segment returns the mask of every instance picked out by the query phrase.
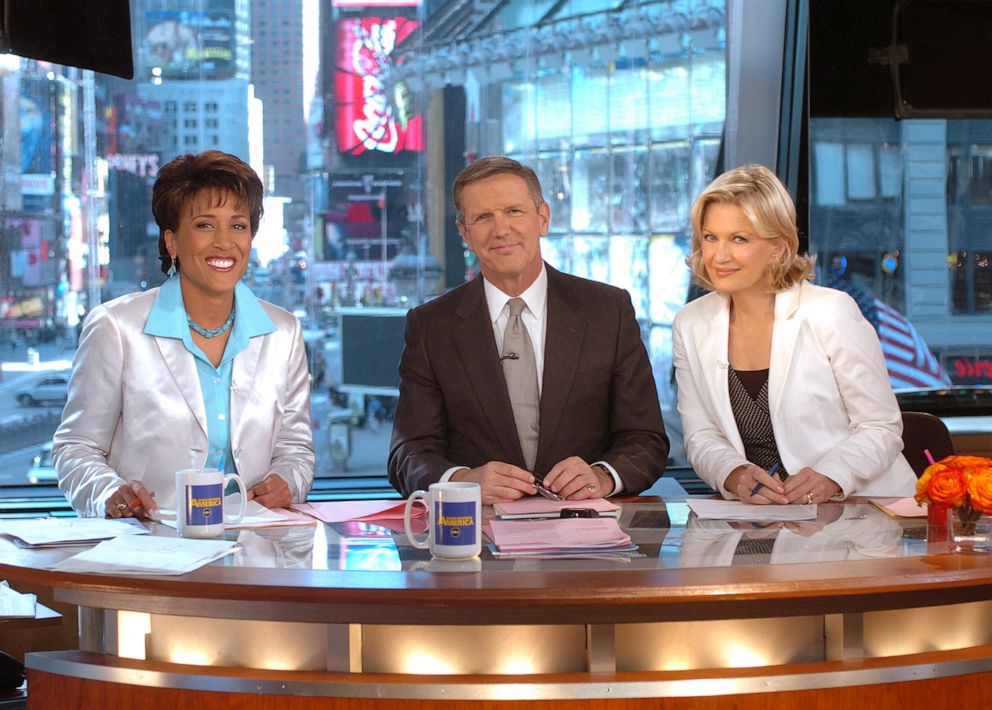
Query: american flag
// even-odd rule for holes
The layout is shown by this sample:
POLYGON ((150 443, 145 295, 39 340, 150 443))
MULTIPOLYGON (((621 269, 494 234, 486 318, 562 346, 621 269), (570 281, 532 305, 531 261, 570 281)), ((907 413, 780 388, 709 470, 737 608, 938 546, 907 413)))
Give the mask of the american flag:
POLYGON ((847 282, 832 273, 827 278, 825 285, 848 293, 857 303, 864 316, 876 329, 884 355, 892 389, 909 388, 913 389, 948 386, 952 384, 950 378, 906 316, 864 290, 847 282))
POLYGON ((907 318, 884 302, 874 299, 874 305, 878 315, 878 322, 876 327, 888 370, 891 385, 894 389, 905 388, 920 388, 948 386, 952 384, 948 375, 907 318))

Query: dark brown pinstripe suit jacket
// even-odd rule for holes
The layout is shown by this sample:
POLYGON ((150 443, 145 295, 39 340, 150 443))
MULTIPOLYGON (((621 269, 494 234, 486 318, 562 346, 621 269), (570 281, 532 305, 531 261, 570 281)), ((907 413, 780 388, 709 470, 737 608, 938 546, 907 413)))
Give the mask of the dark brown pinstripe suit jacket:
MULTIPOLYGON (((574 454, 589 462, 606 461, 618 471, 628 495, 647 489, 664 472, 669 444, 662 421, 654 379, 627 291, 565 274, 548 267, 547 321, 540 417, 540 437, 534 474, 540 479, 558 462, 574 454)), ((399 367, 401 381, 388 466, 390 482, 405 495, 434 483, 452 466, 476 467, 493 460, 525 467, 494 338, 481 276, 430 302, 411 310, 406 319, 405 348, 399 367)))

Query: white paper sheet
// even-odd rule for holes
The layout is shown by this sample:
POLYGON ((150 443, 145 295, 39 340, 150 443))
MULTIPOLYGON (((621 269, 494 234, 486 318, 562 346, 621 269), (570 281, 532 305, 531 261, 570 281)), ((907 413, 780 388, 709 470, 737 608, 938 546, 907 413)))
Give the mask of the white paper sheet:
POLYGON ((745 504, 738 501, 705 499, 687 499, 685 504, 701 519, 757 521, 790 521, 815 520, 817 516, 817 505, 781 505, 773 504, 767 505, 745 504))
POLYGON ((12 618, 10 617, 30 618, 36 615, 37 602, 36 595, 32 594, 23 594, 10 588, 7 581, 0 581, 0 618, 12 618))
MULTIPOLYGON (((315 525, 316 521, 293 510, 279 509, 269 509, 253 500, 247 503, 245 516, 237 523, 225 524, 225 530, 238 529, 302 525, 315 525)), ((177 528, 176 514, 174 510, 164 509, 159 509, 153 517, 153 519, 173 529, 177 528)), ((228 496, 225 500, 225 510, 236 512, 240 507, 237 496, 228 496)))
POLYGON ((24 520, 0 520, 0 534, 16 538, 31 547, 45 546, 90 544, 122 535, 138 535, 150 532, 134 519, 79 518, 55 518, 49 517, 24 520))
POLYGON ((194 540, 175 537, 137 536, 123 536, 102 542, 92 548, 51 566, 54 570, 70 572, 173 575, 184 574, 231 553, 237 545, 237 541, 219 540, 194 540))

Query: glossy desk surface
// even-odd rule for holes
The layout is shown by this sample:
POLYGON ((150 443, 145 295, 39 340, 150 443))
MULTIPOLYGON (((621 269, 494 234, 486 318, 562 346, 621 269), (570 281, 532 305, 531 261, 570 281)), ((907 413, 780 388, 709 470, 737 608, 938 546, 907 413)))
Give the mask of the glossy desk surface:
MULTIPOLYGON (((642 555, 629 560, 602 556, 585 559, 494 559, 486 549, 478 563, 431 562, 427 552, 409 546, 403 534, 369 523, 321 524, 313 526, 232 531, 226 534, 240 543, 236 554, 186 575, 173 577, 72 574, 46 570, 46 566, 79 550, 73 548, 26 550, 0 539, 0 578, 56 588, 59 600, 84 606, 186 615, 332 623, 413 624, 504 624, 621 623, 841 613, 915 607, 992 599, 992 555, 952 553, 947 543, 928 541, 926 519, 893 519, 863 499, 819 506, 817 521, 768 525, 696 520, 682 499, 640 498, 622 502, 621 525, 632 537, 642 555), (770 563, 748 566, 733 565, 735 547, 744 532, 775 537, 770 563)), ((152 523, 155 534, 174 535, 173 530, 152 523)))

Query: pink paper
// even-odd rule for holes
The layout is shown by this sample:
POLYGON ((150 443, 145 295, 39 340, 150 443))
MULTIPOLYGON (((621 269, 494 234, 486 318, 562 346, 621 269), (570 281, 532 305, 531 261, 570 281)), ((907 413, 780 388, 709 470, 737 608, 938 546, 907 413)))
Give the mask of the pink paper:
POLYGON ((539 496, 534 496, 519 499, 515 501, 503 502, 494 504, 494 512, 498 515, 538 515, 546 513, 557 513, 566 508, 581 508, 592 509, 602 513, 614 512, 620 510, 618 505, 602 498, 573 501, 555 501, 539 496))
MULTIPOLYGON (((293 504, 292 509, 327 523, 333 523, 351 521, 373 522, 389 520, 402 520, 406 501, 379 501, 340 501, 293 504)), ((417 502, 411 510, 411 518, 422 518, 426 513, 426 508, 417 502)))
POLYGON ((508 521, 495 519, 490 522, 489 528, 493 542, 501 552, 527 551, 550 551, 555 550, 611 548, 630 544, 631 538, 621 530, 616 519, 607 517, 594 518, 556 519, 525 521, 508 521))

